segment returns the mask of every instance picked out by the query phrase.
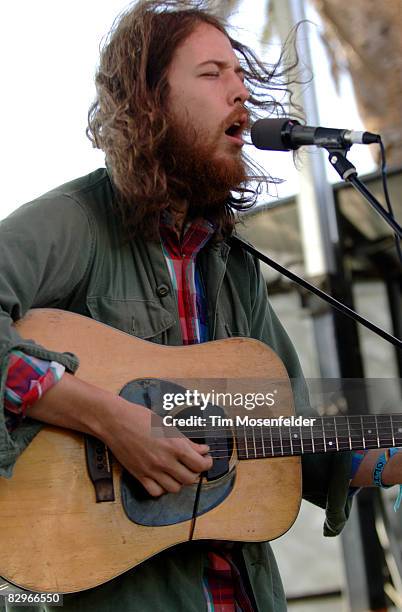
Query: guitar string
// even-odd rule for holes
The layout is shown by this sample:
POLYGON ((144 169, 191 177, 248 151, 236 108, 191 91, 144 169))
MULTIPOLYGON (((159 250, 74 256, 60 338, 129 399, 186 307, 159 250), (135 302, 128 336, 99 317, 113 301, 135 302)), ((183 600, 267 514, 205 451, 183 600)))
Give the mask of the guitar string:
MULTIPOLYGON (((293 443, 292 445, 286 444, 283 440, 282 446, 274 445, 274 454, 281 453, 283 448, 284 452, 290 451, 290 453, 295 452, 303 452, 303 450, 309 453, 314 452, 320 453, 323 452, 330 452, 337 449, 335 443, 325 449, 324 444, 320 446, 315 443, 313 448, 313 445, 303 444, 303 449, 301 444, 293 443)), ((272 451, 271 445, 251 444, 242 446, 237 445, 239 452, 248 451, 253 453, 254 449, 269 452, 271 455, 272 451)), ((377 449, 387 445, 388 441, 384 444, 386 445, 368 444, 363 445, 363 443, 357 444, 353 447, 355 449, 363 447, 367 449, 377 449)), ((216 452, 223 453, 227 451, 227 446, 221 448, 216 445, 213 444, 209 445, 211 452, 216 452)), ((339 445, 339 451, 350 450, 349 443, 345 441, 343 445, 339 445)), ((390 445, 392 445, 390 439, 389 441, 390 445)), ((402 444, 398 446, 396 447, 402 447, 402 444)))
MULTIPOLYGON (((258 451, 269 451, 269 457, 283 456, 281 451, 288 456, 294 454, 303 454, 302 445, 310 453, 329 452, 347 450, 361 446, 367 449, 374 449, 383 446, 398 446, 395 441, 401 433, 399 429, 395 431, 393 425, 397 426, 402 423, 391 423, 391 419, 402 419, 402 415, 396 414, 394 415, 363 415, 364 420, 373 419, 374 423, 366 423, 362 428, 360 416, 355 415, 348 417, 341 415, 334 415, 334 417, 316 417, 321 419, 321 424, 312 426, 279 426, 266 427, 266 434, 261 434, 261 427, 244 426, 241 430, 243 439, 239 440, 246 448, 237 450, 241 453, 254 454, 258 451), (343 419, 342 424, 348 424, 348 428, 343 430, 340 423, 334 425, 334 419, 343 419), (359 433, 352 426, 358 424, 351 419, 359 419, 359 433), (299 432, 308 432, 308 436, 300 436, 299 432), (380 419, 387 419, 388 422, 381 425, 380 419), (313 435, 317 432, 321 433, 318 438, 313 435), (314 451, 314 447, 319 447, 320 445, 324 447, 314 451), (298 433, 297 438, 293 437, 296 429, 298 433), (272 455, 272 448, 275 444, 277 446, 272 455), (335 439, 338 443, 338 447, 333 445, 335 439), (380 445, 378 437, 383 438, 380 445), (257 440, 254 434, 257 430, 257 440), (375 430, 369 434, 370 429, 375 430), (329 426, 332 431, 327 431, 329 426), (326 443, 330 448, 325 448, 326 443), (277 447, 281 444, 281 450, 277 447), (311 444, 311 449, 307 447, 311 444), (262 440, 262 444, 258 440, 262 440)), ((228 458, 233 455, 222 454, 227 450, 227 442, 211 442, 209 445, 211 452, 220 453, 219 458, 228 458)), ((189 430, 185 431, 188 437, 205 439, 207 432, 203 429, 189 430)), ((230 427, 219 427, 219 435, 224 437, 225 431, 231 439, 234 433, 230 427)))
MULTIPOLYGON (((328 454, 335 451, 336 452, 342 452, 350 450, 349 448, 343 448, 338 451, 335 447, 331 450, 327 449, 326 451, 322 450, 309 451, 304 449, 303 453, 301 450, 296 452, 284 452, 283 454, 280 452, 272 454, 268 452, 257 454, 252 448, 248 452, 244 451, 237 452, 237 459, 241 461, 245 459, 271 459, 297 456, 301 456, 311 454, 328 454)), ((233 456, 233 453, 229 455, 227 454, 221 455, 223 454, 215 455, 211 454, 212 458, 221 460, 226 459, 230 460, 233 456)), ((372 448, 367 450, 373 450, 372 448)))
MULTIPOLYGON (((263 426, 268 435, 278 433, 280 438, 281 433, 308 432, 306 439, 312 438, 311 432, 320 432, 320 437, 324 438, 323 431, 328 438, 334 433, 333 437, 350 436, 372 436, 392 434, 402 434, 402 421, 399 423, 385 423, 382 425, 374 423, 368 424, 364 427, 352 427, 357 424, 349 422, 349 426, 344 429, 338 424, 335 429, 334 423, 323 423, 319 425, 287 425, 279 426, 275 425, 269 426, 270 425, 263 426), (401 426, 400 428, 394 430, 393 424, 401 426)), ((233 426, 233 428, 225 425, 217 427, 220 436, 226 430, 231 436, 234 430, 239 429, 248 431, 251 437, 254 431, 260 431, 261 425, 255 425, 233 426)), ((200 429, 182 428, 187 436, 204 438, 206 433, 213 436, 214 429, 205 427, 200 429)), ((167 430, 170 426, 165 426, 167 430)))
MULTIPOLYGON (((272 429, 272 433, 276 435, 266 437, 261 434, 260 427, 244 427, 242 431, 247 430, 257 430, 257 439, 253 433, 248 433, 246 437, 240 438, 240 442, 245 448, 238 448, 238 452, 252 454, 258 451, 269 452, 270 457, 298 454, 303 454, 303 450, 312 453, 332 452, 336 450, 350 450, 351 445, 355 448, 359 446, 368 449, 380 448, 384 446, 398 446, 394 439, 399 437, 392 427, 376 427, 374 433, 368 434, 368 431, 363 429, 361 433, 345 430, 344 435, 338 430, 332 432, 338 434, 331 437, 331 432, 326 431, 325 439, 319 427, 320 437, 311 436, 311 427, 304 426, 309 433, 308 437, 300 436, 294 437, 294 433, 288 437, 291 428, 285 426, 280 429, 277 427, 272 429), (372 439, 367 439, 368 435, 372 435, 372 439), (380 444, 378 439, 381 435, 382 439, 380 444), (272 446, 277 446, 272 453, 272 446), (262 446, 258 441, 262 439, 262 446), (334 445, 334 440, 339 443, 334 445), (326 443, 330 448, 325 448, 326 443), (282 430, 286 435, 282 436, 282 430), (280 450, 278 444, 282 445, 280 450)), ((221 442, 211 442, 209 446, 211 451, 221 458, 228 458, 233 455, 222 454, 227 450, 227 441, 221 442)), ((226 430, 229 438, 234 436, 231 428, 220 428, 219 433, 223 437, 226 430)), ((205 440, 205 430, 193 430, 193 433, 203 433, 201 437, 205 440)), ((299 433, 301 427, 293 427, 299 433)), ((192 435, 188 437, 198 437, 192 435)))
MULTIPOLYGON (((385 435, 397 437, 402 437, 402 422, 400 422, 401 427, 397 429, 389 425, 379 426, 372 425, 359 430, 347 428, 343 429, 338 426, 330 429, 324 424, 324 436, 322 426, 285 426, 281 427, 273 426, 264 426, 265 432, 263 437, 267 436, 270 438, 271 433, 279 439, 284 436, 284 434, 293 436, 294 433, 307 433, 306 437, 300 435, 300 439, 307 440, 312 439, 317 440, 327 438, 338 438, 342 437, 351 438, 372 436, 374 438, 385 435), (311 432, 314 434, 320 432, 320 436, 312 436, 311 432)), ((260 432, 261 426, 257 425, 255 426, 236 426, 232 428, 228 426, 220 426, 213 429, 207 427, 200 429, 183 429, 182 431, 187 437, 204 438, 209 435, 213 438, 217 429, 219 437, 223 437, 224 432, 228 432, 228 436, 233 436, 233 431, 237 429, 242 432, 246 431, 248 436, 252 437, 254 432, 260 432)), ((163 427, 170 430, 168 425, 163 427)), ((261 432, 257 434, 261 437, 261 432)))
MULTIPOLYGON (((245 428, 251 431, 258 429, 260 429, 262 425, 245 425, 233 426, 233 428, 227 425, 223 426, 219 426, 213 429, 206 427, 198 429, 182 428, 185 432, 193 434, 213 431, 218 428, 220 432, 226 430, 230 431, 237 428, 245 428)), ((322 432, 323 430, 321 426, 304 426, 292 425, 290 426, 262 426, 268 431, 276 432, 294 430, 311 431, 311 429, 322 432)), ((360 429, 363 435, 376 435, 376 432, 386 433, 393 430, 392 426, 383 425, 382 427, 373 425, 360 429)), ((335 433, 335 426, 332 430, 328 426, 324 424, 325 431, 330 433, 332 431, 335 433)), ((357 429, 352 429, 350 432, 355 435, 359 435, 357 429)), ((396 432, 402 434, 402 421, 401 424, 400 430, 394 430, 396 432)), ((347 427, 344 431, 346 435, 349 435, 349 431, 347 427)), ((338 435, 341 430, 338 425, 336 429, 338 433, 338 435)), ((164 426, 168 430, 171 426, 164 426)))
MULTIPOLYGON (((366 443, 366 444, 361 443, 352 445, 352 450, 361 449, 363 447, 367 449, 374 449, 392 446, 392 441, 391 439, 387 441, 383 441, 383 444, 366 443)), ((282 447, 284 451, 293 450, 302 452, 302 445, 297 443, 297 441, 293 442, 292 445, 286 443, 286 441, 283 441, 282 446, 274 445, 274 452, 276 451, 281 452, 282 447)), ((303 442, 303 449, 307 452, 314 452, 314 448, 318 452, 325 452, 324 443, 320 447, 316 441, 314 445, 303 442)), ((251 450, 255 449, 270 452, 271 454, 272 450, 271 445, 266 444, 264 445, 250 443, 247 447, 251 450)), ((221 446, 214 444, 209 444, 210 451, 226 452, 227 446, 221 446)), ((339 450, 351 450, 348 442, 343 440, 343 443, 338 445, 339 450)), ((327 450, 338 450, 335 444, 331 444, 327 450)), ((246 445, 241 445, 237 444, 238 448, 245 449, 246 445)), ((402 443, 395 446, 398 447, 402 447, 402 443)))
MULTIPOLYGON (((328 441, 326 447, 323 441, 314 440, 314 444, 308 445, 308 440, 303 440, 303 445, 296 443, 299 441, 293 441, 292 445, 288 444, 286 440, 282 440, 281 446, 278 445, 279 439, 275 441, 277 443, 273 453, 270 443, 265 445, 257 444, 250 440, 248 446, 237 446, 237 453, 241 455, 248 454, 253 458, 265 458, 263 457, 274 458, 284 456, 300 455, 305 454, 317 454, 328 453, 336 451, 347 451, 351 450, 348 440, 342 441, 342 444, 329 446, 328 441), (321 441, 321 446, 318 445, 321 441)), ((212 443, 209 445, 211 457, 222 459, 232 457, 233 453, 227 454, 227 444, 221 450, 217 444, 212 443)), ((363 444, 363 442, 356 443, 352 449, 363 449, 372 450, 384 447, 389 447, 393 446, 393 442, 391 438, 387 441, 384 440, 381 445, 370 443, 363 444)), ((400 445, 396 444, 396 447, 402 447, 402 442, 400 445)))
MULTIPOLYGON (((278 458, 288 456, 299 456, 305 454, 325 454, 335 452, 350 451, 349 445, 338 449, 337 450, 336 445, 325 449, 324 446, 320 449, 316 447, 306 448, 306 445, 302 450, 301 445, 298 449, 283 445, 282 448, 274 449, 274 453, 272 455, 272 450, 262 446, 257 445, 253 445, 249 448, 237 448, 237 454, 239 459, 247 458, 251 459, 266 458, 278 458), (259 450, 262 454, 257 454, 259 450), (250 455, 249 457, 245 457, 245 455, 250 455)), ((233 455, 233 451, 231 454, 227 454, 227 452, 211 449, 211 457, 217 459, 230 459, 233 455)), ((368 450, 372 450, 382 448, 377 446, 367 446, 363 447, 368 450)))

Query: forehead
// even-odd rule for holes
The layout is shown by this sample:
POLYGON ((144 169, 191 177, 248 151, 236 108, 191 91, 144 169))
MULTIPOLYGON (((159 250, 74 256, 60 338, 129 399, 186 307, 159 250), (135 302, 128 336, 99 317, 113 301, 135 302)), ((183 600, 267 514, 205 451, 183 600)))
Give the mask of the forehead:
POLYGON ((199 64, 207 61, 212 58, 217 59, 223 62, 229 63, 235 67, 239 67, 239 62, 235 53, 227 36, 212 25, 205 23, 200 23, 181 45, 177 48, 173 56, 172 65, 181 66, 195 67, 199 64))

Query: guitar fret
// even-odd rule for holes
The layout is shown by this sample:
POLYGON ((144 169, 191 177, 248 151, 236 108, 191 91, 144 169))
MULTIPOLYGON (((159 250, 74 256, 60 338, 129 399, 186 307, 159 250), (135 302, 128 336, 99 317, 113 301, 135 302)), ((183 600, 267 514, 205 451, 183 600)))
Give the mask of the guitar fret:
POLYGON ((359 418, 362 424, 362 439, 364 447, 368 449, 373 448, 379 448, 379 433, 377 420, 375 415, 366 415, 359 418))
POLYGON ((391 415, 390 417, 390 422, 391 426, 392 438, 393 447, 395 447, 395 439, 393 425, 393 419, 391 415))
POLYGON ((361 415, 360 418, 360 419, 362 431, 362 439, 364 448, 366 448, 365 435, 364 436, 363 419, 361 415))
POLYGON ((290 447, 291 455, 293 455, 294 454, 293 449, 292 435, 291 431, 291 427, 289 425, 289 433, 290 447))
MULTIPOLYGON (((318 422, 317 425, 313 425, 312 430, 314 450, 314 452, 324 452, 324 446, 322 434, 322 426, 318 422)), ((319 421, 319 419, 316 420, 319 421)))
POLYGON ((257 451, 255 439, 255 434, 254 427, 252 427, 253 442, 254 450, 254 457, 257 458, 257 451))
POLYGON ((348 421, 348 417, 341 415, 339 416, 334 416, 333 418, 336 448, 337 451, 350 450, 351 448, 351 442, 350 429, 348 421))
POLYGON ((276 456, 283 455, 283 447, 280 427, 276 426, 275 427, 271 426, 271 433, 273 449, 273 456, 276 456))
POLYGON ((303 443, 302 438, 302 430, 301 426, 296 427, 289 427, 290 439, 291 451, 292 455, 299 455, 303 453, 302 447, 303 443))
POLYGON ((327 452, 326 443, 325 433, 324 426, 324 421, 322 417, 321 416, 321 420, 323 435, 324 451, 327 452))
POLYGON ((337 431, 336 421, 336 417, 334 415, 334 423, 335 433, 336 445, 337 451, 339 451, 339 447, 337 431))
POLYGON ((265 450, 264 433, 263 428, 260 426, 255 428, 255 434, 256 438, 257 450, 256 458, 258 458, 263 457, 263 458, 267 457, 265 450))
POLYGON ((346 419, 348 430, 348 435, 349 445, 349 449, 352 450, 352 444, 350 428, 349 420, 347 417, 346 419))
POLYGON ((325 446, 326 452, 333 451, 337 451, 337 446, 336 433, 334 425, 334 417, 325 417, 322 419, 323 423, 323 430, 325 438, 325 446))
POLYGON ((263 428, 264 427, 260 426, 261 437, 262 441, 262 448, 264 458, 266 456, 265 452, 264 435, 263 428))
POLYGON ((246 457, 247 459, 249 458, 248 449, 247 437, 246 430, 245 426, 243 425, 244 434, 245 446, 246 457))
POLYGON ((376 429, 377 435, 377 442, 378 448, 380 448, 380 444, 379 435, 378 424, 377 417, 378 416, 374 415, 376 429))
POLYGON ((301 435, 303 446, 303 452, 306 453, 315 453, 315 449, 314 432, 312 425, 310 424, 309 426, 302 429, 302 433, 301 435))
POLYGON ((395 446, 394 441, 395 437, 393 431, 392 423, 392 419, 390 415, 377 415, 378 422, 378 426, 380 434, 379 435, 379 446, 389 447, 391 446, 395 446))
POLYGON ((257 458, 256 450, 255 435, 255 429, 254 427, 246 426, 247 436, 248 449, 249 453, 249 457, 250 459, 257 458))
POLYGON ((361 427, 360 418, 356 416, 350 416, 348 420, 350 427, 351 437, 352 449, 362 449, 364 445, 363 444, 362 430, 361 427))

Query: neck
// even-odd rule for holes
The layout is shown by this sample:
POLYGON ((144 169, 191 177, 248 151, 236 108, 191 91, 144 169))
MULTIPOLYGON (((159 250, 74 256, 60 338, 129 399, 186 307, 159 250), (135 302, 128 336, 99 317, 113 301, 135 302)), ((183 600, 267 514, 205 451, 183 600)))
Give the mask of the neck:
POLYGON ((276 425, 262 428, 246 425, 236 428, 236 439, 239 459, 254 459, 270 457, 332 452, 393 447, 402 445, 402 414, 390 414, 388 415, 330 416, 313 418, 315 424, 307 426, 293 425, 286 426, 276 425))
POLYGON ((173 218, 173 226, 176 233, 179 239, 181 239, 183 230, 187 217, 188 210, 189 206, 188 202, 184 201, 169 205, 169 209, 168 209, 171 214, 173 218))

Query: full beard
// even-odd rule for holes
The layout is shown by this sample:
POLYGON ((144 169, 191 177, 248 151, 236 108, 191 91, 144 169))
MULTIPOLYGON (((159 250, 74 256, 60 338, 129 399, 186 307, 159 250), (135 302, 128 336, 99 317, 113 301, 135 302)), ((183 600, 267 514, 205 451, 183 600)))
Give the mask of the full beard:
POLYGON ((166 171, 171 204, 186 202, 188 206, 188 217, 204 216, 212 218, 226 206, 231 191, 236 189, 247 180, 245 164, 240 150, 220 157, 217 153, 218 144, 222 137, 223 127, 218 130, 214 139, 197 131, 194 127, 172 120, 169 126, 163 150, 164 154, 162 162, 166 171))

